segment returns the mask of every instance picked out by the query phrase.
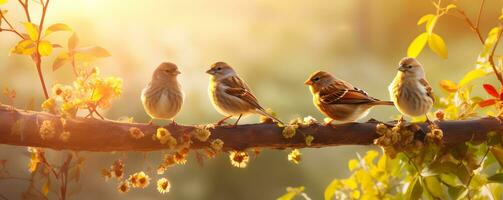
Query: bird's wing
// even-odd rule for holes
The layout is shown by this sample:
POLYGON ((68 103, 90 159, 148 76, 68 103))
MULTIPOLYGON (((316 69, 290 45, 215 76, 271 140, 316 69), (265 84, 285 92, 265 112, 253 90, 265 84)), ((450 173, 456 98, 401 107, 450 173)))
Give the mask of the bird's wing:
POLYGON ((254 107, 258 109, 263 110, 263 109, 259 104, 257 99, 251 92, 249 88, 244 81, 242 81, 239 77, 235 76, 232 76, 221 81, 223 82, 220 82, 226 86, 225 92, 230 95, 234 96, 246 102, 254 107))
POLYGON ((322 89, 319 94, 321 102, 328 104, 356 104, 367 103, 377 101, 375 98, 371 97, 364 91, 355 87, 349 88, 342 87, 336 83, 334 83, 322 89))
POLYGON ((418 81, 422 84, 420 85, 423 85, 425 87, 427 94, 433 101, 434 103, 435 101, 435 99, 433 93, 432 88, 429 83, 428 83, 426 79, 423 78, 418 81))

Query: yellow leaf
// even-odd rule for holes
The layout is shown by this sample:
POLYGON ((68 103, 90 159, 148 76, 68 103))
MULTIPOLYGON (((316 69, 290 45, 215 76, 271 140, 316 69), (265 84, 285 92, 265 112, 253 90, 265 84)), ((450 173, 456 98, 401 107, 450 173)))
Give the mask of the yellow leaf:
POLYGON ((426 33, 422 33, 413 40, 409 46, 407 52, 408 57, 413 57, 413 58, 417 57, 424 47, 426 43, 428 40, 428 34, 426 33))
POLYGON ((438 16, 435 16, 431 18, 426 24, 425 29, 426 27, 426 32, 430 35, 431 35, 438 19, 438 16))
POLYGON ((8 0, 0 0, 0 5, 5 4, 7 1, 8 0))
POLYGON ((39 35, 37 26, 35 24, 28 22, 26 22, 22 24, 24 25, 24 26, 28 35, 29 35, 29 38, 34 41, 38 40, 38 35, 39 35))
POLYGON ((357 160, 353 159, 348 162, 348 167, 350 171, 352 171, 358 167, 359 163, 357 160))
POLYGON ((417 23, 417 25, 420 25, 431 20, 434 16, 435 18, 435 15, 431 14, 427 14, 423 16, 422 16, 417 23))
POLYGON ((53 71, 55 71, 65 64, 68 60, 69 62, 69 54, 67 52, 63 52, 59 54, 55 59, 53 63, 53 71))
POLYGON ((59 31, 71 31, 71 29, 68 25, 61 23, 56 23, 58 24, 54 24, 48 27, 45 31, 44 37, 45 37, 54 32, 59 31))
POLYGON ((467 84, 476 79, 486 76, 488 74, 485 70, 481 69, 476 69, 472 70, 466 74, 465 75, 460 82, 459 81, 458 87, 462 87, 467 84))
POLYGON ((25 55, 30 55, 34 53, 35 51, 35 43, 31 40, 23 40, 17 43, 15 47, 11 50, 11 53, 13 53, 25 55))
POLYGON ((38 48, 39 54, 42 56, 47 56, 51 54, 52 53, 52 49, 53 47, 51 43, 47 41, 43 40, 45 41, 40 41, 38 48))
POLYGON ((431 50, 441 57, 445 59, 449 58, 448 57, 448 53, 447 48, 444 41, 441 36, 438 35, 434 33, 432 33, 429 38, 428 41, 429 46, 431 50))
POLYGON ((440 84, 441 88, 448 92, 449 92, 453 93, 457 91, 458 89, 457 85, 452 81, 450 80, 444 80, 440 81, 440 84))
POLYGON ((338 187, 340 183, 340 181, 336 179, 334 179, 327 187, 324 192, 324 199, 326 200, 330 200, 334 198, 335 192, 338 187))
POLYGON ((77 46, 79 41, 76 33, 74 32, 70 38, 68 40, 68 49, 71 50, 75 49, 77 46))

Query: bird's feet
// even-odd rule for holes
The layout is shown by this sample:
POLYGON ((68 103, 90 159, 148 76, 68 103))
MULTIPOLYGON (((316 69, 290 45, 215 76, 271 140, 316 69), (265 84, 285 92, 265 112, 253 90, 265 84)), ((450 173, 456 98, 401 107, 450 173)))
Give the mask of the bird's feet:
POLYGON ((228 116, 226 117, 225 117, 217 122, 216 125, 217 126, 222 126, 226 121, 228 119, 233 116, 228 116))

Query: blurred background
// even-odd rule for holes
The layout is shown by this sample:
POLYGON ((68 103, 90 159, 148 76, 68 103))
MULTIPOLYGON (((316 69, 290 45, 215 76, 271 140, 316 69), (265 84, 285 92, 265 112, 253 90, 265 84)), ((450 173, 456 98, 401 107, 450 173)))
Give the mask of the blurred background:
MULTIPOLYGON (((388 99, 387 86, 395 75, 398 61, 405 56, 408 44, 425 29, 415 24, 421 16, 436 11, 431 2, 423 0, 404 1, 400 0, 376 1, 359 0, 349 1, 271 1, 267 0, 245 1, 221 0, 210 1, 200 0, 191 1, 119 0, 55 0, 50 2, 45 24, 66 23, 78 33, 81 45, 99 45, 109 50, 113 56, 96 62, 104 76, 117 76, 123 78, 123 94, 105 114, 107 118, 134 117, 135 121, 146 122, 150 119, 144 112, 139 97, 141 89, 146 85, 154 68, 161 62, 168 61, 176 63, 181 69, 180 80, 186 93, 186 102, 176 121, 183 124, 214 123, 222 117, 211 106, 207 93, 208 77, 204 72, 216 61, 224 61, 233 66, 248 83, 263 106, 272 108, 283 121, 310 115, 322 121, 324 117, 315 109, 308 89, 303 83, 314 70, 326 70, 381 99, 388 99)), ((302 149, 303 160, 298 166, 287 161, 288 151, 266 150, 257 158, 253 158, 246 169, 231 167, 227 154, 219 154, 217 158, 208 160, 203 168, 199 166, 192 155, 186 165, 168 169, 166 177, 172 182, 171 193, 160 195, 153 186, 143 190, 133 190, 125 194, 117 193, 115 179, 105 182, 100 173, 101 169, 109 167, 115 159, 122 157, 122 153, 82 153, 87 159, 80 186, 72 186, 80 190, 72 199, 146 199, 161 198, 194 200, 201 199, 274 199, 284 193, 287 186, 306 186, 308 195, 313 199, 321 199, 325 188, 333 178, 343 178, 348 175, 347 161, 375 146, 343 146, 321 149, 302 149)), ((481 49, 480 43, 462 20, 451 16, 443 16, 434 30, 446 40, 450 59, 443 60, 432 53, 427 47, 419 57, 424 66, 429 80, 437 94, 441 95, 438 82, 445 79, 460 80, 465 73, 474 67, 477 56, 481 49)), ((8 87, 17 91, 16 107, 24 108, 32 99, 40 106, 43 96, 34 65, 26 56, 8 54, 19 38, 8 32, 0 32, 0 88, 8 87)), ((1 145, 0 159, 9 159, 8 166, 11 172, 20 176, 28 176, 26 148, 1 145)), ((126 155, 126 174, 147 169, 150 164, 157 165, 161 160, 161 152, 148 153, 130 152, 126 155)), ((485 38, 489 29, 496 25, 503 0, 488 0, 481 21, 482 34, 485 38)), ((53 56, 44 59, 44 72, 49 86, 59 83, 70 83, 72 79, 70 66, 52 73, 53 56)), ((0 181, 0 193, 11 199, 17 199, 27 185, 25 181, 0 181)), ((24 14, 16 1, 12 0, 1 7, 9 10, 8 17, 20 31, 24 14)), ((377 107, 364 121, 371 117, 381 120, 389 120, 400 113, 390 107, 377 107)), ((474 21, 480 1, 455 1, 474 21)), ((50 39, 65 46, 70 33, 54 33, 50 39)), ((39 21, 40 7, 32 2, 33 21, 39 21)), ((259 117, 253 116, 240 121, 244 123, 256 123, 259 117)), ((7 102, 6 97, 0 97, 0 101, 7 102)))

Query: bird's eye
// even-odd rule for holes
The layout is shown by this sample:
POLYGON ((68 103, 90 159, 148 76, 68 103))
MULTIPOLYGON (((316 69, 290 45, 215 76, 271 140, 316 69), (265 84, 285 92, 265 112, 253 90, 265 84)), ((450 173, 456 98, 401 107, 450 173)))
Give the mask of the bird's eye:
POLYGON ((320 80, 320 77, 317 77, 312 80, 315 81, 315 82, 320 80))
POLYGON ((223 69, 220 67, 215 68, 218 70, 219 70, 223 69))
POLYGON ((408 65, 407 68, 411 69, 412 67, 412 65, 408 65))

